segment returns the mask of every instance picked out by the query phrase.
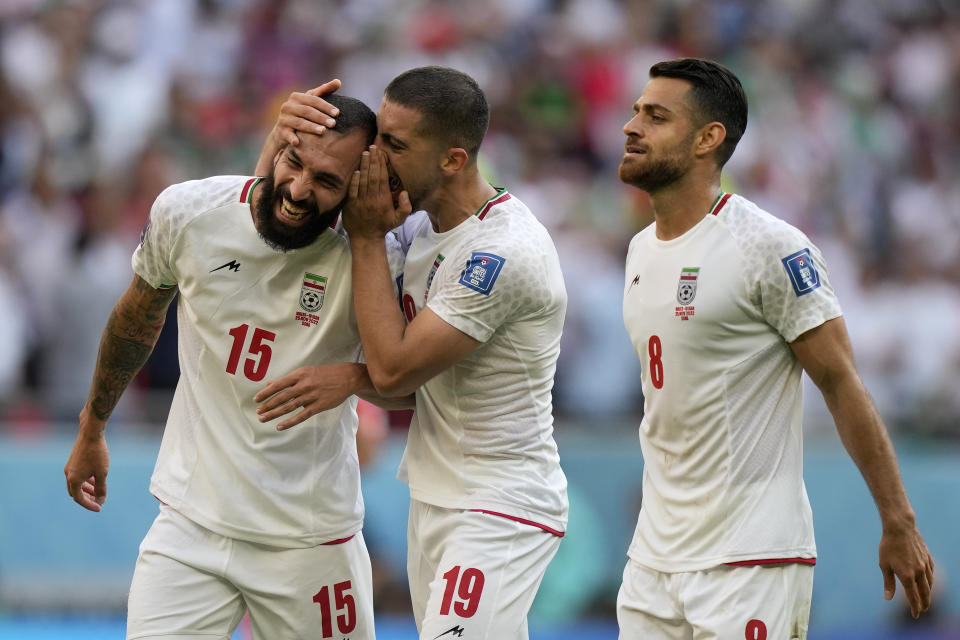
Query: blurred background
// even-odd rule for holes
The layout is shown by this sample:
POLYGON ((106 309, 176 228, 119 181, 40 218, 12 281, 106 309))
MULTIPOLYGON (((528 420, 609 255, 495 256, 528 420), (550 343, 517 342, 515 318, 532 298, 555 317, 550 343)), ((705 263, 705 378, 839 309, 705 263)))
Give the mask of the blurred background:
MULTIPOLYGON (((616 179, 625 123, 655 61, 681 56, 713 57, 732 68, 743 81, 750 101, 750 123, 725 173, 725 186, 802 229, 823 250, 850 329, 860 370, 896 442, 904 480, 938 567, 934 606, 919 622, 909 621, 901 595, 884 603, 876 555, 880 524, 864 483, 843 451, 819 394, 806 382, 806 474, 819 546, 810 638, 960 638, 960 503, 960 4, 952 0, 309 0, 0 0, 0 483, 0 638, 122 638, 126 591, 140 541, 157 511, 147 486, 177 374, 176 319, 172 313, 153 357, 115 411, 108 433, 112 456, 109 499, 102 514, 85 513, 65 494, 63 473, 108 311, 133 277, 129 260, 156 194, 173 182, 219 174, 249 174, 279 106, 288 94, 339 76, 343 89, 376 109, 384 86, 400 71, 424 64, 452 65, 476 77, 492 106, 492 120, 481 158, 488 176, 523 199, 551 231, 561 256, 570 301, 555 389, 556 435, 570 484, 571 525, 531 613, 531 638, 616 638, 615 597, 639 505, 642 464, 636 432, 642 413, 638 366, 621 319, 622 271, 628 240, 652 219, 647 198, 616 179)), ((380 638, 415 638, 404 578, 407 489, 394 478, 409 416, 367 409, 362 432, 367 540, 375 566, 380 638)))

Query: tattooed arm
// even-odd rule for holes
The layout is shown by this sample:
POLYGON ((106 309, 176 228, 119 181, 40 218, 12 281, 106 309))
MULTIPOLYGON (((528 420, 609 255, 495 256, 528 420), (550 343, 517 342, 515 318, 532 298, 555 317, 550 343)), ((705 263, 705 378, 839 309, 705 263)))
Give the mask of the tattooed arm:
POLYGON ((73 449, 64 469, 68 492, 78 504, 92 511, 99 511, 106 498, 106 477, 109 465, 109 456, 104 433, 106 422, 124 391, 149 357, 162 329, 167 309, 176 294, 177 289, 155 289, 136 274, 131 284, 115 305, 102 335, 95 369, 87 401, 79 416, 79 430, 73 449))

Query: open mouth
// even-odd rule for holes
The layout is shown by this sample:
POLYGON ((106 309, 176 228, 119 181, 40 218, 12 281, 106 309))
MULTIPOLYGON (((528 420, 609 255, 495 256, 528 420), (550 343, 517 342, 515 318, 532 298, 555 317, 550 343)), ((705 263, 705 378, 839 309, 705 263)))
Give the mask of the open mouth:
POLYGON ((309 208, 297 206, 285 198, 283 198, 279 210, 281 218, 289 222, 298 223, 308 217, 310 212, 309 208))

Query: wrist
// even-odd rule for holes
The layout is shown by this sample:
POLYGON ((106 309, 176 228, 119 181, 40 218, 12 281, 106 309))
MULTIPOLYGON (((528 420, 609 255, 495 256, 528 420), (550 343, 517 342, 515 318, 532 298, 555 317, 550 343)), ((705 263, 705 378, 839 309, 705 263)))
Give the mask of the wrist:
POLYGON ((107 421, 96 417, 89 408, 88 406, 84 406, 79 417, 79 423, 78 436, 87 439, 98 439, 104 436, 107 421))

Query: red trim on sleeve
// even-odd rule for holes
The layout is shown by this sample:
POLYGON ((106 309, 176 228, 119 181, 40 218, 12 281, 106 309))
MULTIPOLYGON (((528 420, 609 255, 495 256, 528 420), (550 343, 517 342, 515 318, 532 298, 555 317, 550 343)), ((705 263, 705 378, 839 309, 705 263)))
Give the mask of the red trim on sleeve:
POLYGON ((816 558, 784 558, 764 559, 740 561, 724 563, 729 566, 749 566, 800 563, 798 564, 816 565, 816 558))
POLYGON ((546 532, 559 537, 564 537, 565 533, 561 531, 556 530, 545 525, 521 518, 502 513, 492 511, 483 509, 472 509, 470 511, 491 515, 504 518, 541 529, 546 532))

